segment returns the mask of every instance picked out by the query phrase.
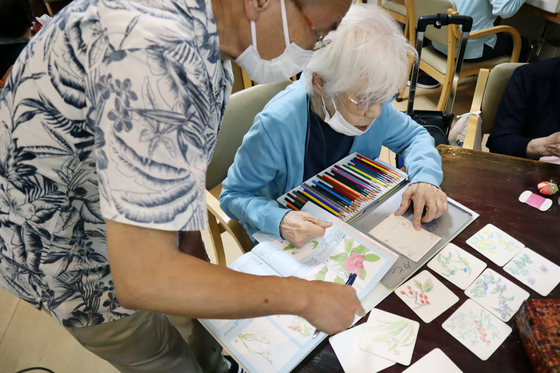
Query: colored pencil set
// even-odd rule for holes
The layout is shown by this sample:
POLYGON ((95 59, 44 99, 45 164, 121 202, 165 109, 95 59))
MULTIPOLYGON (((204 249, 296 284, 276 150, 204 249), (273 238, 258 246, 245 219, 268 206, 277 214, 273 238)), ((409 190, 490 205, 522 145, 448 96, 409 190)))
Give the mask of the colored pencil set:
POLYGON ((372 160, 357 153, 353 153, 303 183, 277 199, 280 204, 298 212, 309 200, 344 221, 349 222, 358 216, 369 206, 387 196, 390 192, 407 179, 406 173, 393 167, 378 159, 372 160))

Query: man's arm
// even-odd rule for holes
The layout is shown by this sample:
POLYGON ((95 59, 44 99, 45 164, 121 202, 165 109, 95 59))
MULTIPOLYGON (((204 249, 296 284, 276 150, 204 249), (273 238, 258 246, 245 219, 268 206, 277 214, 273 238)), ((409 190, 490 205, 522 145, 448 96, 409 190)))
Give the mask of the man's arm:
POLYGON ((292 277, 256 276, 245 274, 208 263, 178 251, 176 245, 176 232, 149 229, 106 220, 107 226, 107 241, 112 274, 118 299, 122 307, 194 318, 224 318, 228 319, 247 318, 278 314, 292 314, 302 316, 319 329, 330 334, 345 330, 352 322, 355 314, 365 314, 352 287, 318 281, 308 281, 292 277))

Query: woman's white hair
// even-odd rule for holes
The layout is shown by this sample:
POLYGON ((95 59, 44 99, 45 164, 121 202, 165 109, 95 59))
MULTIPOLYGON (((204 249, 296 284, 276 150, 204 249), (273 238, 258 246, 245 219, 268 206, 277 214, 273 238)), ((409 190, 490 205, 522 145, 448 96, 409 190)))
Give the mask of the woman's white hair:
POLYGON ((306 79, 306 90, 309 95, 313 95, 314 91, 312 81, 313 73, 319 74, 326 82, 323 88, 329 96, 334 96, 343 92, 351 92, 358 97, 368 99, 387 100, 394 96, 407 77, 410 56, 417 58, 416 50, 411 46, 403 35, 401 27, 383 10, 374 4, 353 4, 337 29, 325 38, 333 41, 327 47, 315 52, 312 59, 304 71, 306 79))

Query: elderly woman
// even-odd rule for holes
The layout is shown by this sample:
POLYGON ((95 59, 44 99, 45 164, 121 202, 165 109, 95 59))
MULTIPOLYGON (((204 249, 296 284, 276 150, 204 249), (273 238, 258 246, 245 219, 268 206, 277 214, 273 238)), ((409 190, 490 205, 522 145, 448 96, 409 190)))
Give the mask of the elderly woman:
POLYGON ((278 205, 275 199, 354 151, 371 158, 378 158, 382 145, 403 156, 406 168, 411 184, 403 195, 402 204, 395 214, 402 215, 414 201, 414 226, 419 231, 422 222, 429 222, 446 212, 448 208, 446 196, 438 187, 442 180, 441 160, 431 137, 425 129, 390 104, 407 78, 409 55, 415 55, 415 51, 408 43, 395 21, 375 5, 360 4, 352 6, 335 33, 330 35, 331 44, 315 53, 302 78, 272 99, 262 112, 256 116, 254 124, 245 137, 226 178, 220 200, 222 209, 232 218, 240 221, 251 236, 257 230, 281 236, 298 248, 313 238, 321 236, 331 224, 318 219, 308 213, 287 210, 278 205))

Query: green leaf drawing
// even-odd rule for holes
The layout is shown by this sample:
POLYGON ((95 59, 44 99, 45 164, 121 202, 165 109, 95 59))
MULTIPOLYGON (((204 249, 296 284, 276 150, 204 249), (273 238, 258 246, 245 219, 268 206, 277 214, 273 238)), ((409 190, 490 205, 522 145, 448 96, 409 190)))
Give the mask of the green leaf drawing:
POLYGON ((375 262, 381 259, 380 258, 378 255, 372 254, 368 254, 364 255, 364 260, 370 262, 375 262))
POLYGON ((327 273, 328 272, 328 268, 325 266, 323 266, 319 271, 313 278, 315 280, 317 280, 324 281, 327 273))
POLYGON ((366 276, 367 276, 365 268, 362 268, 361 271, 361 275, 358 277, 362 280, 365 280, 366 276))
POLYGON ((361 244, 359 245, 350 252, 355 252, 359 255, 363 254, 364 252, 368 251, 366 247, 361 244))
POLYGON ((424 283, 422 290, 422 293, 425 294, 429 292, 433 289, 433 284, 430 278, 424 283))
POLYGON ((349 255, 350 257, 353 246, 352 248, 354 242, 353 239, 347 239, 345 243, 345 251, 348 257, 349 255))
POLYGON ((344 279, 340 278, 342 277, 337 276, 334 281, 335 283, 339 284, 344 285, 345 283, 344 279))
POLYGON ((290 244, 284 248, 283 251, 293 250, 295 248, 293 244, 290 244))

